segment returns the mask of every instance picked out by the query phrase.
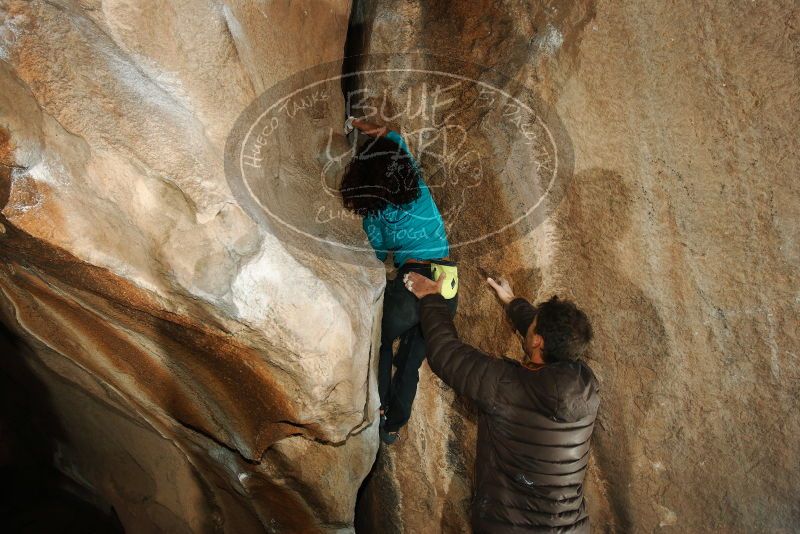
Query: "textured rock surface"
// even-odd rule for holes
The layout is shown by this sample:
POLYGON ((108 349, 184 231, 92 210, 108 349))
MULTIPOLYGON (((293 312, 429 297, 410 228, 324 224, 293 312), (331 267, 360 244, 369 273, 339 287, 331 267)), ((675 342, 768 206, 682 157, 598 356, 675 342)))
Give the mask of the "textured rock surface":
MULTIPOLYGON (((597 531, 647 532, 669 527, 681 532, 791 532, 800 524, 800 510, 793 494, 800 475, 798 399, 798 208, 800 199, 796 132, 799 122, 798 56, 800 16, 795 4, 778 2, 743 4, 680 2, 464 2, 436 5, 389 1, 365 4, 356 13, 362 23, 359 41, 365 52, 428 51, 490 66, 525 84, 556 108, 572 141, 576 172, 560 202, 536 231, 492 241, 497 251, 461 249, 463 291, 457 323, 464 338, 487 351, 520 354, 488 290, 480 289, 477 266, 500 269, 512 277, 518 290, 542 299, 556 293, 572 297, 592 314, 597 334, 590 361, 602 383, 602 404, 587 492, 597 531)), ((425 367, 415 409, 403 442, 379 453, 378 467, 365 486, 356 523, 386 532, 464 532, 473 465, 474 417, 425 367)), ((474 206, 480 217, 508 217, 507 207, 490 199, 503 194, 504 176, 489 176, 500 190, 474 206)), ((389 86, 394 109, 402 109, 409 73, 390 73, 374 84, 389 86)), ((469 133, 498 151, 501 127, 489 141, 482 125, 469 133)), ((475 103, 463 98, 454 106, 459 116, 475 114, 475 103)), ((414 131, 427 125, 419 117, 393 125, 414 131)), ((467 216, 456 222, 454 232, 476 232, 467 216)), ((454 195, 441 190, 435 192, 446 210, 454 195)), ((428 159, 428 174, 438 171, 435 160, 428 159)))
MULTIPOLYGON (((371 418, 375 408, 369 387, 372 332, 383 276, 378 270, 328 263, 290 253, 271 235, 258 228, 234 202, 224 176, 222 155, 229 130, 242 109, 266 88, 298 69, 342 57, 350 3, 307 1, 289 5, 258 2, 1 2, 0 161, 2 200, 0 295, 3 322, 24 339, 33 353, 24 360, 50 390, 51 409, 64 428, 56 455, 60 468, 113 504, 129 531, 197 532, 224 529, 229 532, 336 530, 351 528, 356 492, 371 465, 377 445, 371 418)), ((342 95, 331 101, 330 125, 341 128, 342 95)))
MULTIPOLYGON (((0 1, 0 257, 0 317, 28 346, 2 359, 25 364, 47 393, 40 401, 59 423, 54 446, 57 467, 114 507, 128 531, 302 532, 351 529, 357 491, 376 453, 373 339, 383 280, 383 269, 359 255, 337 264, 286 246, 248 217, 229 190, 222 166, 226 137, 238 115, 258 95, 293 72, 341 57, 348 28, 349 2, 61 1, 0 1)), ((603 400, 587 492, 597 531, 792 532, 800 522, 795 488, 799 477, 798 350, 798 129, 800 122, 798 9, 792 3, 600 2, 380 2, 356 4, 349 51, 369 53, 423 50, 494 68, 539 95, 561 118, 574 160, 574 176, 558 194, 548 197, 546 217, 459 250, 463 289, 457 322, 465 339, 492 353, 521 354, 493 296, 483 287, 478 267, 509 274, 519 292, 544 298, 555 292, 572 297, 592 314, 597 337, 590 360, 603 385, 603 400)), ((400 444, 381 451, 359 499, 355 523, 366 532, 466 532, 474 453, 474 413, 424 367, 414 413, 400 444)), ((433 192, 457 220, 450 233, 458 242, 486 232, 495 221, 510 221, 528 198, 515 192, 525 158, 504 125, 487 132, 475 125, 468 137, 485 163, 480 197, 460 211, 460 188, 433 192)), ((291 177, 316 172, 308 159, 324 150, 320 129, 339 128, 345 102, 334 97, 323 114, 289 132, 285 168, 291 177)), ((372 77, 398 111, 406 72, 372 77)), ((482 117, 465 91, 452 104, 466 124, 482 117)), ((428 125, 409 116, 391 124, 412 130, 428 125)), ((361 231, 357 221, 343 222, 354 235, 361 231)), ((434 177, 436 160, 422 157, 434 177)))

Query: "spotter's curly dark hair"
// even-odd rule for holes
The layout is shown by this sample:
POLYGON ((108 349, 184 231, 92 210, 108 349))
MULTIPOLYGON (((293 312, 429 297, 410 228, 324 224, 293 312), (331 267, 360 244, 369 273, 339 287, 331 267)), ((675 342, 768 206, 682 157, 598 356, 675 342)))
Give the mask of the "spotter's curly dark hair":
POLYGON ((339 190, 342 196, 344 207, 352 212, 362 216, 378 213, 390 204, 398 206, 408 203, 418 198, 420 194, 418 183, 419 174, 412 162, 412 158, 395 142, 382 136, 367 142, 347 166, 339 190))

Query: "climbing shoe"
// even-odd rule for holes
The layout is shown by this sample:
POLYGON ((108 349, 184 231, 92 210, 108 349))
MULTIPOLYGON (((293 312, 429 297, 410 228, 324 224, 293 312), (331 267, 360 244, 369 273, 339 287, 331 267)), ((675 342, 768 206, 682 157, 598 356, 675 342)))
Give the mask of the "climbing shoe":
POLYGON ((397 431, 391 432, 386 431, 385 426, 381 425, 379 429, 380 440, 387 444, 393 444, 399 438, 399 434, 397 431))

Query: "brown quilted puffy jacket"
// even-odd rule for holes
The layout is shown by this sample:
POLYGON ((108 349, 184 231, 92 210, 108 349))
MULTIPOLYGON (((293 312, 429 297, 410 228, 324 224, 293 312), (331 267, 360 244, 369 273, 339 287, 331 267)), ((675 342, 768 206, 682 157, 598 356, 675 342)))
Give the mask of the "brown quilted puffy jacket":
MULTIPOLYGON (((472 524, 475 533, 560 532, 589 532, 589 522, 583 494, 583 484, 589 456, 590 440, 599 404, 598 384, 590 368, 582 361, 560 362, 548 364, 536 370, 531 370, 510 359, 492 357, 460 341, 445 301, 440 294, 424 296, 420 302, 421 326, 426 340, 427 356, 431 369, 456 392, 474 401, 479 410, 474 499, 472 505, 472 524)), ((534 308, 526 301, 518 297, 507 306, 507 313, 518 330, 530 323, 534 308)))

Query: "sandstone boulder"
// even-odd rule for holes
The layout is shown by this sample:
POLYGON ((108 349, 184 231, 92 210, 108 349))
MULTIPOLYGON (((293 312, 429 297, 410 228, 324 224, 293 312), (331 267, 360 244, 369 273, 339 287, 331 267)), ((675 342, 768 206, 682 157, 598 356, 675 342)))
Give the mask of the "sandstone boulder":
MULTIPOLYGON (((373 335, 383 277, 376 260, 368 267, 294 253, 249 217, 234 199, 224 174, 224 145, 237 117, 259 93, 297 69, 342 57, 350 6, 347 2, 299 2, 286 6, 249 2, 9 2, 1 4, 0 116, 2 179, 1 289, 2 319, 29 346, 25 354, 6 354, 3 359, 22 358, 50 392, 50 407, 64 430, 57 443, 59 467, 114 506, 129 531, 294 531, 351 529, 357 488, 371 466, 377 445, 373 421, 376 404, 370 383, 373 335)), ((322 121, 339 131, 343 110, 340 92, 322 121)))

